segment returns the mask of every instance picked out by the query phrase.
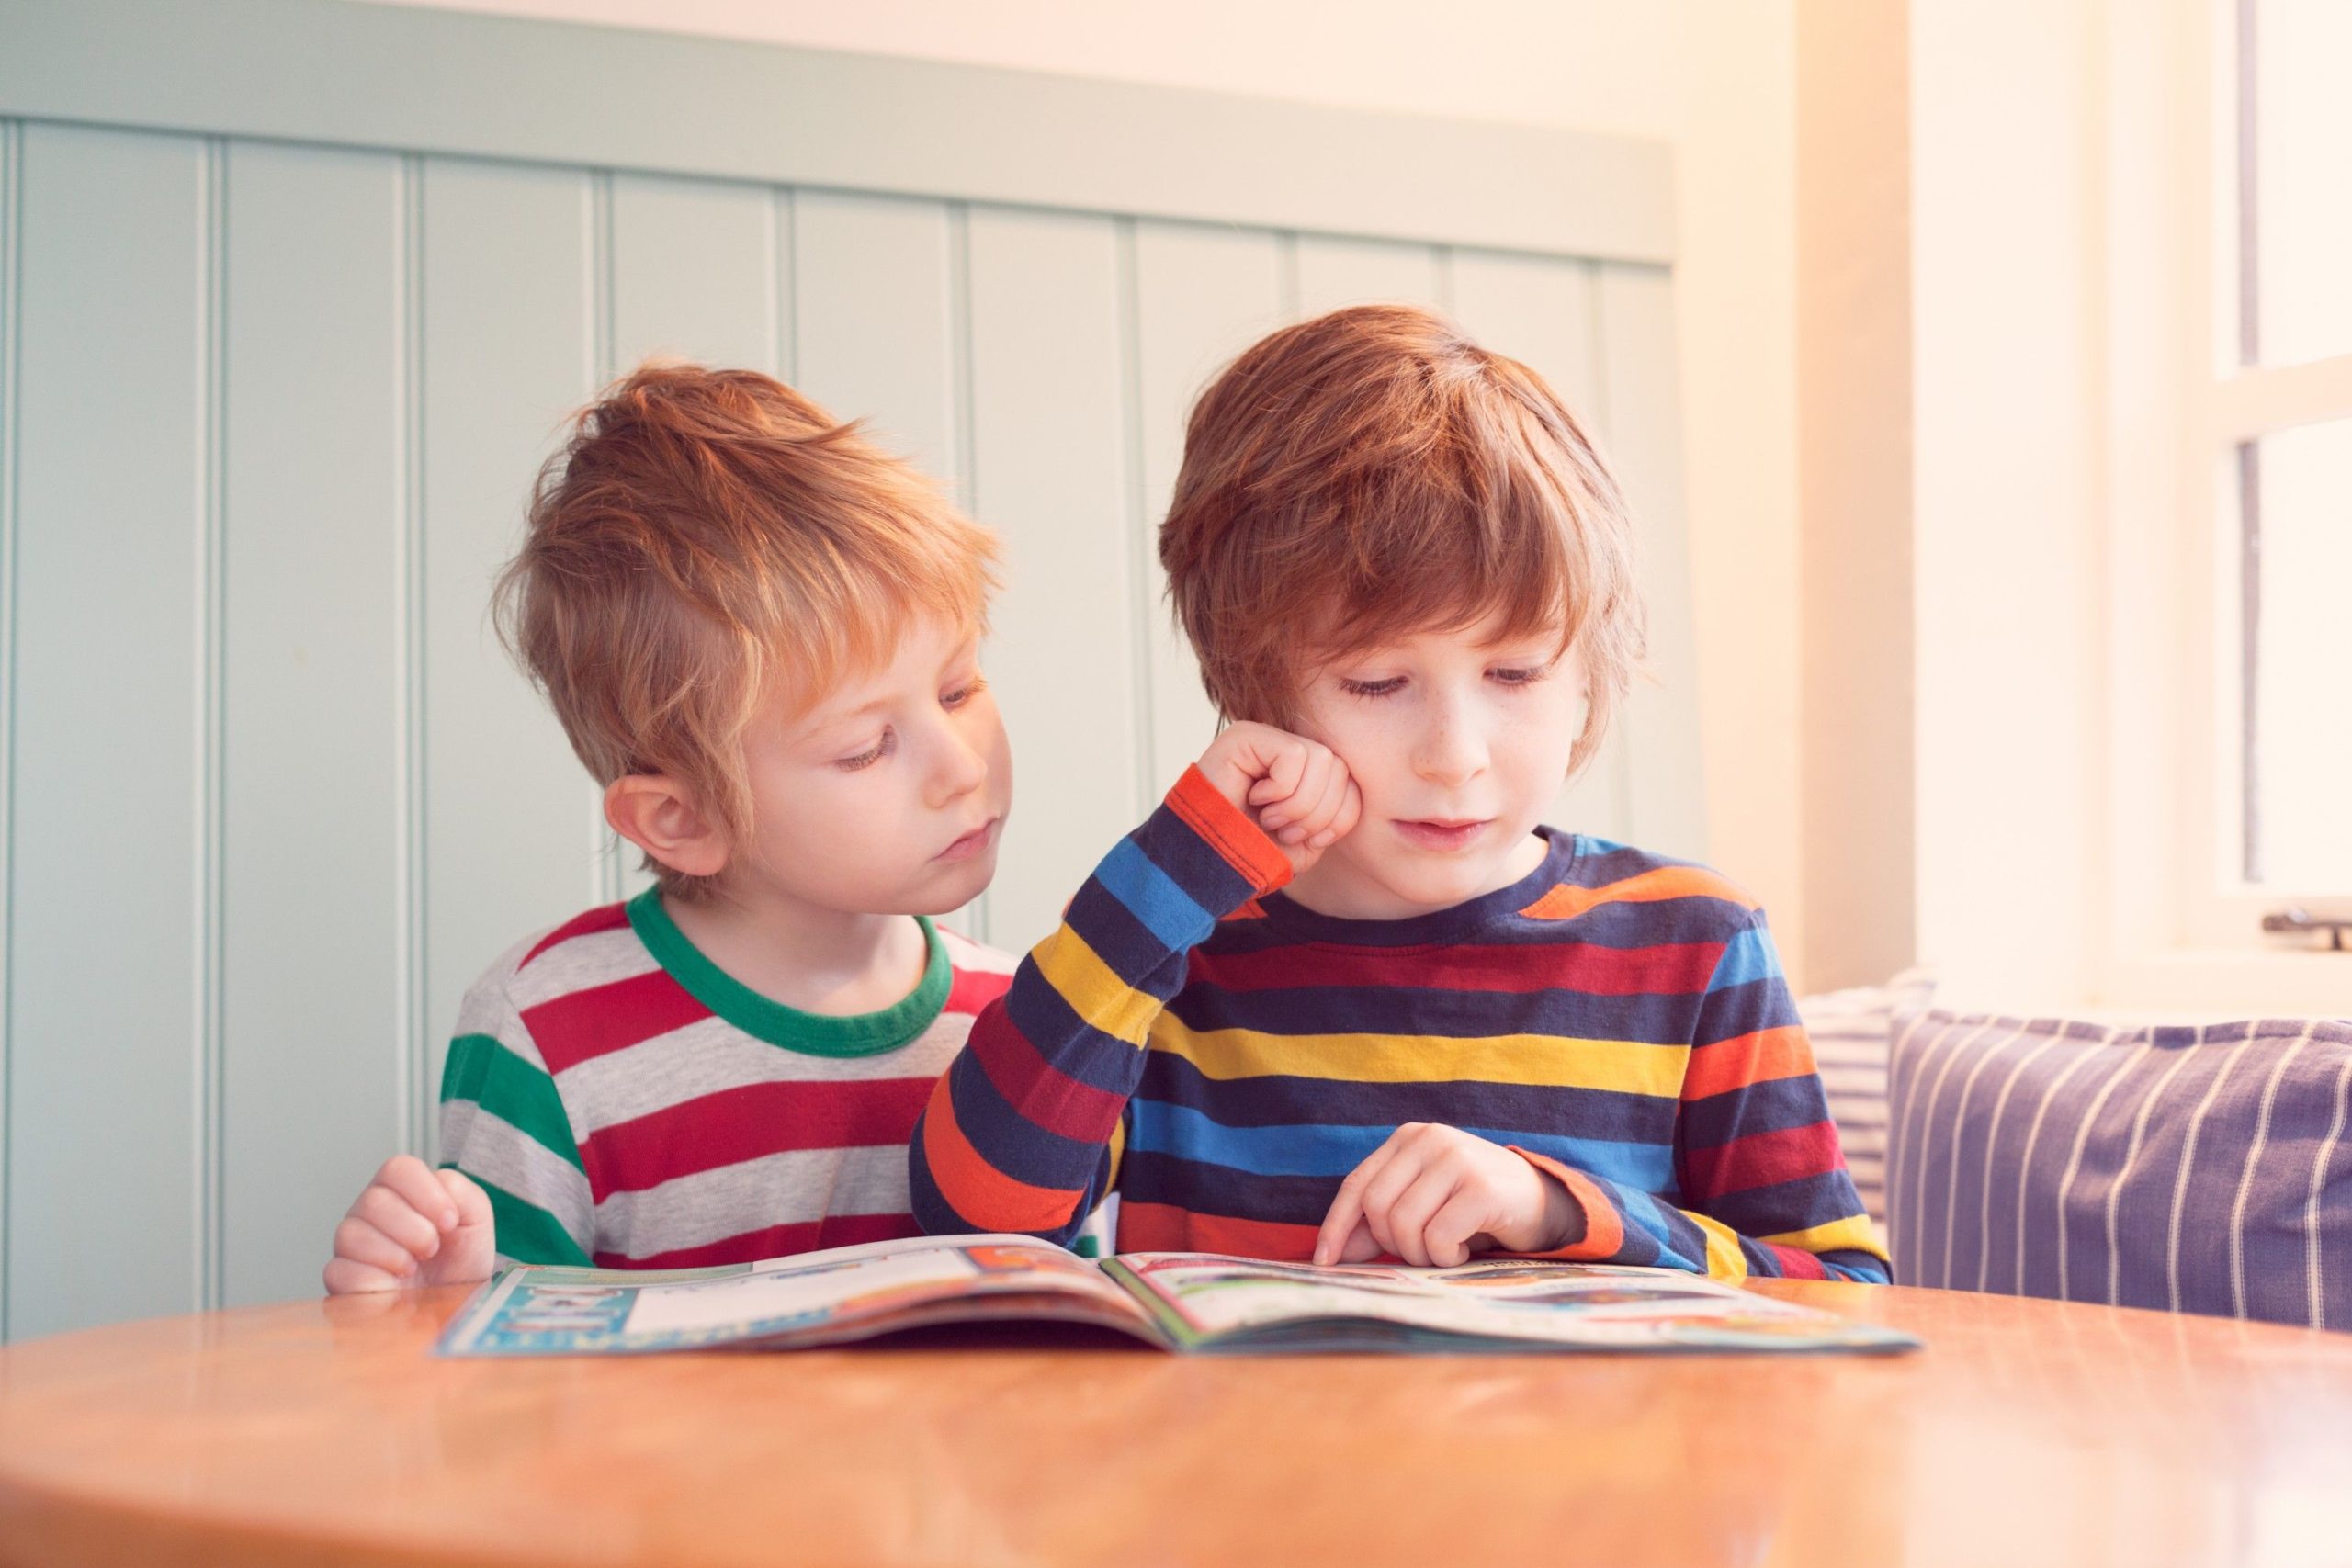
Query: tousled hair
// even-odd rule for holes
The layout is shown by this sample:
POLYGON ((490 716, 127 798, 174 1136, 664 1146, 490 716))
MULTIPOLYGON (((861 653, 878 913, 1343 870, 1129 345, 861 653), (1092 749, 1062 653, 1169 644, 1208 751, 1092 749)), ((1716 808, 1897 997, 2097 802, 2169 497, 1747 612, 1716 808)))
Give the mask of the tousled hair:
MULTIPOLYGON (((752 823, 741 739, 763 703, 803 711, 843 679, 885 665, 909 619, 927 614, 982 633, 997 544, 914 469, 787 386, 757 372, 649 361, 580 412, 536 484, 523 547, 499 576, 492 608, 502 639, 552 705, 577 756, 601 786, 635 773, 678 779, 707 818, 739 845, 752 823)), ((693 897, 700 881, 649 862, 665 890, 693 897)))
POLYGON ((1481 348, 1446 318, 1417 306, 1368 304, 1335 311, 1275 332, 1245 352, 1202 393, 1190 416, 1182 462, 1159 542, 1172 606, 1198 657, 1206 691, 1224 718, 1290 724, 1299 694, 1320 664, 1424 632, 1463 630, 1489 621, 1497 642, 1552 632, 1582 657, 1590 703, 1569 763, 1572 776, 1594 756, 1645 653, 1645 620, 1635 579, 1634 532, 1619 488, 1583 427, 1542 378, 1519 362, 1481 348))

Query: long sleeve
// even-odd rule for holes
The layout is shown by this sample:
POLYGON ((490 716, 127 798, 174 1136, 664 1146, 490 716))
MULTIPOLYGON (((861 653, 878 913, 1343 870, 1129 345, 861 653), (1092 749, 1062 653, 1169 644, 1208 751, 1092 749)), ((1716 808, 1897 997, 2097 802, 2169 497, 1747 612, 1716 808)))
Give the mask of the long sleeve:
POLYGON ((558 1089, 526 1028, 501 989, 486 984, 467 998, 444 1070, 440 1111, 442 1164, 465 1173, 486 1191, 492 1211, 497 1254, 503 1261, 586 1266, 592 1259, 595 1208, 579 1147, 558 1089))
POLYGON ((1023 960, 1006 994, 980 1013, 966 1047, 934 1089, 909 1148, 913 1212, 927 1232, 1023 1232, 1067 1243, 1104 1192, 1114 1175, 1114 1145, 1124 1112, 1145 1071, 1147 1036, 1162 1009, 1185 983, 1187 953, 1228 913, 1288 880, 1289 863, 1273 843, 1193 767, 1148 819, 1111 851, 1069 904, 1063 924, 1023 960))
POLYGON ((1887 1253, 1847 1171, 1813 1056, 1760 911, 1752 913, 1724 946, 1701 1001, 1676 1122, 1674 1163, 1679 1205, 1522 1149, 1520 1153, 1563 1181, 1586 1211, 1587 1235, 1556 1257, 1679 1268, 1724 1279, 1779 1276, 1884 1283, 1889 1278, 1887 1253))

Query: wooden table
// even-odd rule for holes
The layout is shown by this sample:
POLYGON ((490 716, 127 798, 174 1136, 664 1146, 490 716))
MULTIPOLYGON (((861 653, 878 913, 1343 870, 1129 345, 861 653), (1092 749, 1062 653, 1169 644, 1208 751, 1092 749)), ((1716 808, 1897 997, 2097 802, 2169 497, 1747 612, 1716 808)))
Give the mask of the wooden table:
POLYGON ((431 1360, 424 1349, 463 1292, 300 1303, 92 1330, 0 1350, 0 1562, 857 1563, 1554 1563, 2025 1564, 2352 1562, 2352 1336, 1931 1290, 1771 1283, 1764 1290, 1914 1331, 1929 1348, 1907 1358, 1372 1358, 1191 1360, 1115 1344, 922 1344, 837 1352, 524 1362, 431 1360))

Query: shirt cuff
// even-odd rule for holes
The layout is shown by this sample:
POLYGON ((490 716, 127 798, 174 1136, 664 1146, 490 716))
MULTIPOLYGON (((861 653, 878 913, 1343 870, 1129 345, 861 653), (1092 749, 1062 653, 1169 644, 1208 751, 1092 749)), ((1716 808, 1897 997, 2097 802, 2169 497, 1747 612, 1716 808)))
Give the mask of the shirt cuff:
POLYGON ((1167 796, 1164 804, 1252 886, 1252 897, 1272 892, 1289 883, 1294 871, 1287 857, 1250 815, 1227 800, 1194 764, 1190 766, 1167 796))
POLYGON ((1544 1175, 1558 1180, 1583 1212, 1585 1224, 1583 1237, 1558 1249, 1516 1256, 1591 1261, 1613 1258, 1622 1250, 1623 1239, 1623 1221, 1613 1202, 1591 1178, 1549 1156, 1515 1145, 1505 1145, 1544 1175))

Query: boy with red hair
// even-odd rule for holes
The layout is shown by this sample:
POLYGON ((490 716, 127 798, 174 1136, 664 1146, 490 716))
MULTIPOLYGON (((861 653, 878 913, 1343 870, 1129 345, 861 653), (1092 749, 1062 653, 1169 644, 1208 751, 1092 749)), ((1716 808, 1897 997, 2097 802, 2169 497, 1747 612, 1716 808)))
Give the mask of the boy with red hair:
POLYGON ((1644 647, 1629 525, 1616 486, 1575 420, 1539 378, 1419 309, 1349 309, 1276 333, 1239 357, 1196 405, 1160 550, 1175 604, 1227 727, 1152 817, 1114 847, 1019 971, 933 1095, 909 1154, 915 1213, 933 1231, 1024 1231, 1063 1239, 1115 1188, 1120 1249, 1210 1249, 1275 1258, 1453 1264, 1487 1250, 1696 1269, 1884 1281, 1886 1257, 1846 1171, 1822 1089, 1758 908, 1709 870, 1538 823, 1563 782, 1593 757, 1644 647))

